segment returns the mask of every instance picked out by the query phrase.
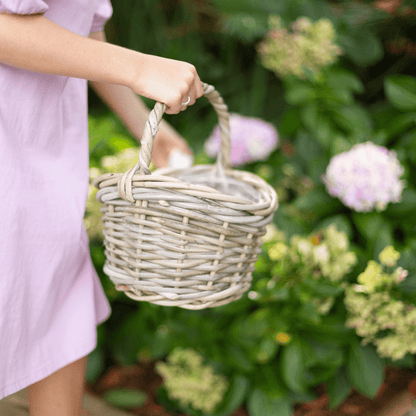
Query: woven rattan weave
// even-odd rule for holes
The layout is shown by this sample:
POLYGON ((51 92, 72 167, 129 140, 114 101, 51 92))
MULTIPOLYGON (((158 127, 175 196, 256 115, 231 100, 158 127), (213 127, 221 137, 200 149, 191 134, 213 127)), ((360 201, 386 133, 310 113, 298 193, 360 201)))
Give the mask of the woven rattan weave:
POLYGON ((119 290, 123 290, 132 299, 167 306, 176 306, 194 310, 223 305, 238 299, 249 289, 255 264, 259 253, 266 225, 271 222, 277 207, 277 197, 273 188, 260 178, 252 173, 231 169, 230 157, 229 111, 218 93, 211 85, 203 84, 204 92, 218 114, 221 133, 221 149, 216 165, 201 165, 186 169, 160 169, 150 174, 149 167, 153 144, 166 105, 157 103, 149 116, 142 139, 138 164, 126 173, 102 175, 93 181, 98 189, 97 198, 102 204, 106 261, 104 270, 119 290), (250 190, 251 198, 226 194, 203 183, 204 174, 208 178, 221 172, 250 190), (187 177, 187 182, 182 181, 180 177, 187 177), (193 177, 196 183, 191 183, 193 177))

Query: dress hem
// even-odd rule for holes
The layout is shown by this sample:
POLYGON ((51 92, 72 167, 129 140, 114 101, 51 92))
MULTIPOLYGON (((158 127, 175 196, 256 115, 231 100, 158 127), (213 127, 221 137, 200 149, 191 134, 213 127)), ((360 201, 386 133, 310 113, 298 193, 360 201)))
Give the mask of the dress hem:
MULTIPOLYGON (((64 356, 57 357, 46 365, 44 363, 41 368, 27 376, 13 383, 8 385, 0 391, 0 400, 25 388, 47 377, 55 372, 76 361, 90 354, 97 346, 97 338, 95 334, 88 342, 83 344, 80 348, 64 356)), ((109 313, 97 321, 97 326, 109 318, 110 313, 109 313)))

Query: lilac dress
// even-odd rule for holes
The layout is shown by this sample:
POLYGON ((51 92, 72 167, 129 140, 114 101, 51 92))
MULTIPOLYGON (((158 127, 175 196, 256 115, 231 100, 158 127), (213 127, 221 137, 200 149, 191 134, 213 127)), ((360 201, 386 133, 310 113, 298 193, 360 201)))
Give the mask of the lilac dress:
MULTIPOLYGON (((88 189, 87 81, 79 79, 36 73, 15 68, 0 63, 0 399, 46 377, 64 366, 89 354, 96 347, 96 326, 109 316, 110 308, 90 258, 87 234, 82 224, 88 189)), ((112 10, 109 0, 0 0, 0 12, 24 14, 44 13, 45 17, 67 29, 86 37, 92 32, 101 31, 112 10)))

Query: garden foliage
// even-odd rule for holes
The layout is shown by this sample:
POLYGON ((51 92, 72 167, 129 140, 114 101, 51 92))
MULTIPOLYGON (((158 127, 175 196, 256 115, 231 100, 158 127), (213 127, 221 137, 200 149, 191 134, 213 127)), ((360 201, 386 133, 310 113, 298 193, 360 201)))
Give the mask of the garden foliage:
MULTIPOLYGON (((239 169, 250 170, 267 180, 279 194, 279 208, 265 238, 250 291, 240 300, 215 309, 192 311, 135 302, 116 291, 102 271, 104 257, 96 207, 91 193, 86 219, 92 256, 114 310, 110 319, 99 328, 99 345, 90 357, 88 376, 91 381, 97 378, 112 361, 128 366, 140 360, 170 361, 178 349, 193 351, 203 358, 212 377, 226 377, 228 387, 214 409, 170 399, 168 377, 160 396, 165 406, 197 416, 208 414, 225 416, 244 403, 251 416, 290 415, 295 404, 316 398, 316 387, 324 384, 330 397, 330 407, 337 407, 353 388, 371 398, 378 393, 386 365, 415 366, 416 242, 416 79, 412 74, 416 52, 412 29, 416 19, 415 5, 410 1, 351 1, 199 0, 163 0, 141 1, 125 0, 114 3, 114 16, 108 27, 109 40, 141 51, 193 62, 202 80, 216 87, 240 124, 251 118, 261 119, 279 133, 274 137, 268 129, 262 139, 271 146, 267 155, 250 145, 242 127, 233 144, 245 154, 236 164, 239 169)), ((91 176, 114 170, 125 171, 137 161, 137 146, 120 124, 92 99, 90 123, 91 176)), ((165 118, 188 140, 195 153, 195 164, 215 162, 204 150, 205 142, 216 127, 216 114, 203 97, 185 112, 165 118)))

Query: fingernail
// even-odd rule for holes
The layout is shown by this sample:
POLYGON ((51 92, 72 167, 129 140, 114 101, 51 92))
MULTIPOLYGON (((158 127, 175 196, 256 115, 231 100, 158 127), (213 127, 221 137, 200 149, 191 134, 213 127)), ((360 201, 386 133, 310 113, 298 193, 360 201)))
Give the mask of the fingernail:
POLYGON ((174 149, 176 150, 172 151, 169 157, 168 164, 169 167, 177 169, 182 168, 190 168, 193 164, 194 159, 192 155, 188 155, 177 149, 174 149))

